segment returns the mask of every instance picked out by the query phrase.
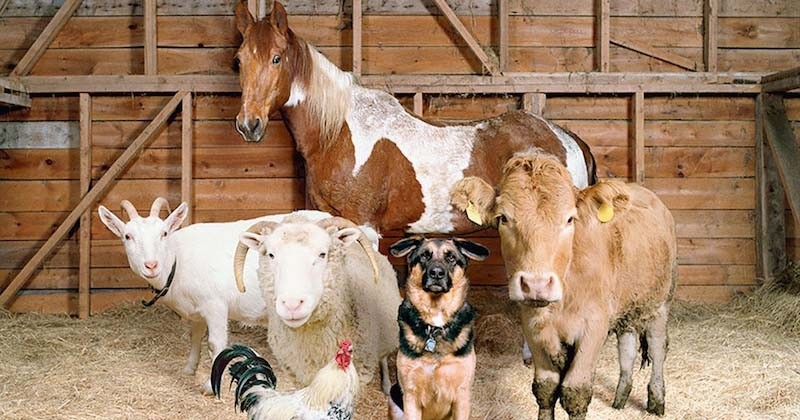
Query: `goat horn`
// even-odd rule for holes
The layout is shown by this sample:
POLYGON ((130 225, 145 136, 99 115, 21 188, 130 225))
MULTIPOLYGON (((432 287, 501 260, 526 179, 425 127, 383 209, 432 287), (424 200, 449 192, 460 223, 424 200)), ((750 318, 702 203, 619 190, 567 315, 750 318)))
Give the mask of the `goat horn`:
MULTIPOLYGON (((234 257, 234 274, 238 290, 243 294, 246 290, 243 276, 244 266, 248 250, 249 248, 239 240, 234 257)), ((278 224, 274 222, 264 221, 260 221, 250 226, 246 231, 252 233, 262 233, 263 229, 267 227, 272 228, 276 227, 278 224)))
POLYGON ((169 214, 170 208, 168 202, 165 198, 161 197, 157 197, 154 201, 151 206, 150 212, 150 216, 153 217, 153 216, 158 217, 161 209, 165 205, 169 214))
POLYGON ((375 257, 375 253, 373 249, 372 244, 366 237, 360 227, 353 222, 345 218, 339 217, 330 217, 332 218, 322 220, 316 223, 324 229, 331 226, 334 226, 340 229, 351 227, 358 228, 361 233, 357 241, 369 259, 373 270, 374 283, 378 285, 379 277, 379 268, 375 257))
POLYGON ((137 211, 131 202, 127 200, 122 200, 120 204, 123 210, 124 209, 125 210, 128 216, 129 220, 140 218, 140 217, 137 211))

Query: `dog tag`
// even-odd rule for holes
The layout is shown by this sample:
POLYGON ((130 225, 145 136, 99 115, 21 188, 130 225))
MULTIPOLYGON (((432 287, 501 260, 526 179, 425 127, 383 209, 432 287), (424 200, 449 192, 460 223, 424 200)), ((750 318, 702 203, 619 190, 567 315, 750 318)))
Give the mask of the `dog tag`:
POLYGON ((426 342, 424 350, 428 352, 433 352, 436 346, 436 342, 434 338, 433 337, 429 337, 426 342))
POLYGON ((475 206, 471 201, 469 201, 466 210, 467 218, 474 223, 480 225, 482 225, 482 219, 475 206))

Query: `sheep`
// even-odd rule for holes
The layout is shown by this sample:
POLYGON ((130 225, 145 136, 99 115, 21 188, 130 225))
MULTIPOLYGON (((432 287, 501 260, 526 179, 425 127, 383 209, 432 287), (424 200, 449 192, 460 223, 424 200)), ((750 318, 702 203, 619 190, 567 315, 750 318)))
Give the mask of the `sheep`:
MULTIPOLYGON (((266 325, 266 305, 258 289, 255 261, 245 267, 244 281, 251 287, 249 292, 242 294, 237 291, 232 279, 233 253, 241 233, 254 223, 261 221, 279 222, 287 215, 283 214, 225 223, 198 223, 178 230, 188 213, 187 203, 181 203, 165 220, 159 219, 159 211, 168 202, 159 196, 153 203, 148 217, 141 217, 131 203, 125 199, 121 204, 130 219, 126 224, 103 205, 99 206, 98 212, 101 220, 124 244, 130 268, 156 291, 166 291, 159 300, 183 318, 191 321, 191 349, 183 373, 194 376, 199 360, 202 340, 207 330, 209 354, 212 360, 227 346, 228 319, 236 320, 246 325, 266 325), (172 269, 175 275, 170 287, 164 288, 172 269)), ((330 214, 317 211, 298 211, 305 217, 312 220, 331 218, 330 214)), ((211 393, 210 379, 202 388, 202 392, 211 393)))
POLYGON ((396 311, 401 301, 395 273, 387 258, 380 254, 370 257, 374 252, 362 243, 363 251, 355 242, 361 242, 359 230, 353 222, 337 217, 316 222, 300 216, 283 219, 283 223, 259 222, 242 233, 235 257, 235 277, 239 282, 248 249, 259 252, 258 277, 268 314, 268 343, 279 362, 286 367, 290 377, 299 386, 308 385, 316 372, 328 362, 329 354, 342 339, 351 339, 358 355, 354 358, 361 381, 365 384, 371 382, 376 368, 380 365, 383 391, 389 392, 386 357, 397 349, 396 311), (375 263, 371 271, 370 260, 375 263))

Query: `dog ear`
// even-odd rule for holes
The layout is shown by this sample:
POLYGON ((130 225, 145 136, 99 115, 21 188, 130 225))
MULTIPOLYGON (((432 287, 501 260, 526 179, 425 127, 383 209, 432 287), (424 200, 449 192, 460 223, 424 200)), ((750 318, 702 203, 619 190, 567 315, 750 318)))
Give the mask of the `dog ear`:
POLYGON ((488 257, 490 253, 488 249, 482 245, 465 239, 458 238, 454 238, 453 241, 456 246, 462 254, 469 258, 473 260, 480 261, 484 260, 488 257))
POLYGON ((407 255, 413 251, 424 241, 424 237, 415 235, 407 238, 402 239, 392 244, 389 250, 392 255, 396 257, 402 257, 407 255))

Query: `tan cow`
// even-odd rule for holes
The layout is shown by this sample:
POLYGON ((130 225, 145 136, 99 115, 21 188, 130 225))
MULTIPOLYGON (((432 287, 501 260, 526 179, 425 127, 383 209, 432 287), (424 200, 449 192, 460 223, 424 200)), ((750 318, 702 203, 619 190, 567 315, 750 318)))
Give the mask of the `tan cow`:
POLYGON ((673 218, 663 203, 650 191, 635 184, 605 181, 582 191, 576 189, 563 165, 550 155, 528 152, 507 161, 498 191, 481 179, 472 177, 459 181, 453 192, 453 204, 484 225, 498 227, 508 277, 510 300, 520 302, 524 334, 533 353, 535 376, 532 389, 539 406, 539 419, 554 419, 555 400, 559 399, 572 420, 585 418, 591 400, 594 364, 609 332, 617 334, 620 362, 620 376, 614 403, 615 409, 624 407, 631 389, 631 377, 638 341, 642 343, 643 361, 651 361, 653 368, 649 385, 647 411, 660 415, 664 412, 664 390, 663 367, 667 346, 667 316, 676 281, 676 243, 673 218))

